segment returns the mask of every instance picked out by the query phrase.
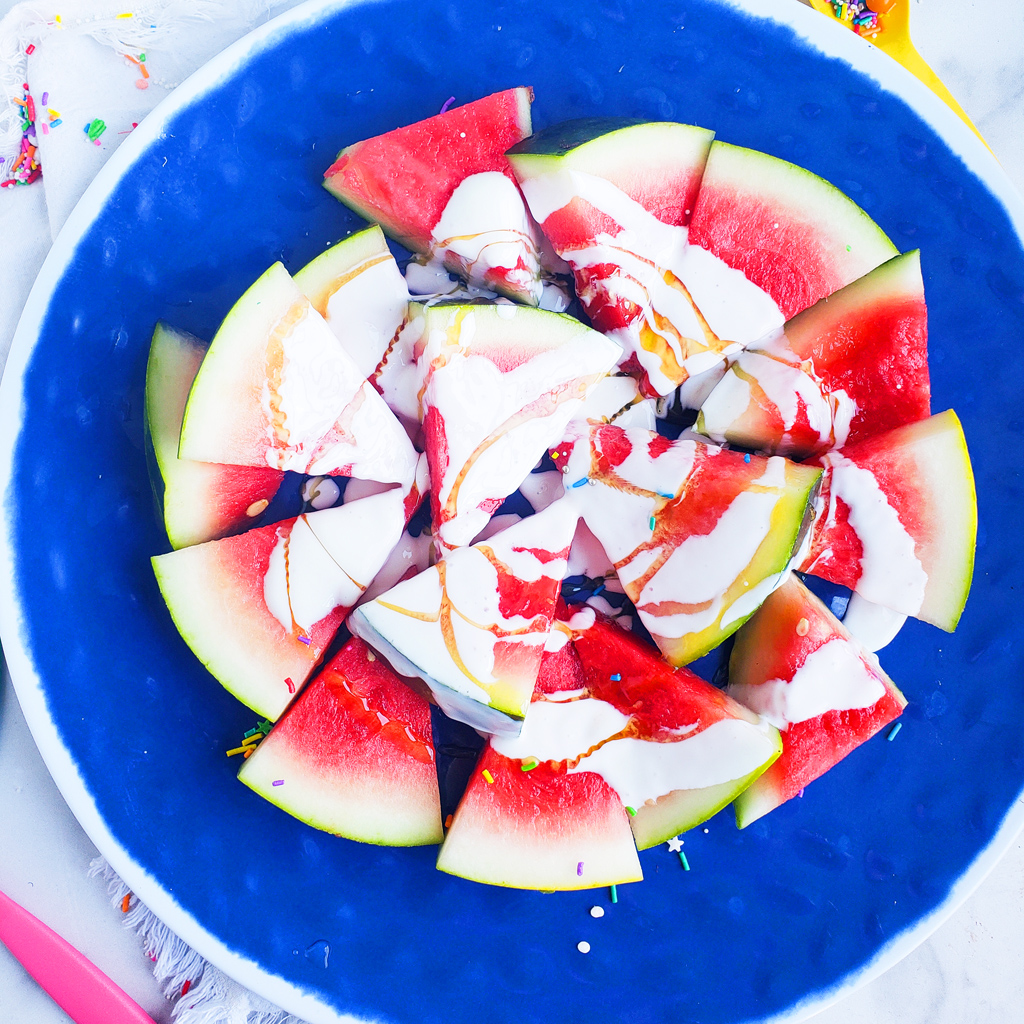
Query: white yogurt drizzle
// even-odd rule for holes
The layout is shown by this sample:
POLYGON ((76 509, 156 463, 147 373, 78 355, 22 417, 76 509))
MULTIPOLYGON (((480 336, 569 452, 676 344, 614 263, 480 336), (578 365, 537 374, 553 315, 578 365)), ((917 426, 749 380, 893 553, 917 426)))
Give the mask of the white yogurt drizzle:
POLYGON ((670 393, 681 381, 666 374, 662 357, 641 344, 641 327, 645 327, 662 341, 687 376, 703 373, 722 361, 725 354, 781 325, 784 319, 775 302, 742 274, 700 247, 688 245, 686 227, 665 224, 608 180, 576 170, 562 169, 523 182, 523 190, 534 217, 542 224, 550 215, 578 197, 620 225, 617 234, 599 233, 591 246, 581 249, 559 252, 577 273, 577 291, 586 306, 603 296, 613 303, 625 301, 636 305, 642 313, 629 327, 610 332, 643 367, 653 388, 661 395, 670 393), (588 271, 605 263, 615 266, 615 272, 600 279, 588 271), (681 337, 695 343, 699 351, 684 354, 681 337), (668 281, 671 274, 683 284, 685 292, 668 281), (708 338, 705 323, 714 337, 708 338))
POLYGON ((678 740, 662 742, 621 735, 627 728, 631 719, 609 703, 586 695, 555 693, 531 704, 519 737, 492 737, 491 744, 498 753, 515 760, 569 761, 568 773, 593 772, 600 775, 615 791, 624 804, 638 808, 674 790, 703 788, 739 778, 752 772, 770 757, 774 747, 767 728, 736 719, 725 719, 712 724, 692 735, 697 723, 679 731, 678 740))
POLYGON ((858 652, 854 644, 843 637, 835 637, 811 652, 789 680, 776 678, 759 684, 733 684, 727 687, 727 693, 739 702, 762 716, 783 732, 791 725, 813 719, 827 712, 867 708, 872 706, 885 695, 884 683, 858 652))
MULTIPOLYGON (((822 457, 829 479, 829 502, 824 525, 825 530, 836 523, 837 499, 841 498, 849 507, 848 522, 862 544, 861 571, 854 590, 867 600, 908 615, 916 615, 923 603, 929 577, 917 555, 914 538, 906 531, 873 474, 837 451, 822 457)), ((805 570, 813 574, 813 563, 805 570)))
POLYGON ((499 270, 504 281, 538 304, 542 297, 537 241, 519 189, 509 177, 497 170, 468 175, 455 189, 432 232, 431 255, 450 267, 455 268, 472 282, 486 284, 488 271, 499 270))

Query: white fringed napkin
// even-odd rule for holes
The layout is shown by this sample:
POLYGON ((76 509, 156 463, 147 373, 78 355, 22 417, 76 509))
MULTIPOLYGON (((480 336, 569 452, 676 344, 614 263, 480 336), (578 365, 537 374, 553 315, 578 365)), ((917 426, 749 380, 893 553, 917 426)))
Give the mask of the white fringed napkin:
POLYGON ((167 999, 173 1001, 172 1021, 176 1024, 305 1024, 300 1019, 281 1010, 232 980, 204 959, 171 931, 137 898, 103 858, 98 856, 91 864, 89 876, 101 876, 106 882, 112 905, 123 914, 123 923, 141 937, 145 954, 153 961, 153 972, 167 999), (122 912, 126 896, 129 900, 127 912, 122 912))

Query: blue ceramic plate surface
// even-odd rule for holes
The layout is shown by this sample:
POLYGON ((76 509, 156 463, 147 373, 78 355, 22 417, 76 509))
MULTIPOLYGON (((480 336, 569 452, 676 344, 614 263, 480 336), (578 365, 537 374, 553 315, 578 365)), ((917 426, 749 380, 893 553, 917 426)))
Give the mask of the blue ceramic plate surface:
POLYGON ((1017 230, 1021 208, 993 159, 932 95, 876 50, 793 3, 788 25, 724 2, 393 0, 384 4, 308 4, 236 45, 184 85, 133 134, 103 170, 56 244, 27 307, 1 392, 4 538, 0 583, 3 639, 19 694, 51 772, 94 841, 137 893, 190 943, 234 976, 313 1022, 351 1017, 407 1024, 588 1021, 724 1024, 779 1015, 793 1020, 885 967, 920 941, 981 878, 1016 832, 1024 773, 1024 675, 1013 588, 1021 576, 1019 451, 1024 425, 1018 394, 1024 374, 1024 255, 1017 230), (435 113, 451 94, 461 102, 519 83, 536 88, 535 125, 587 114, 619 114, 706 124, 723 139, 792 159, 834 182, 872 215, 902 250, 921 248, 930 316, 934 409, 955 408, 963 420, 976 468, 981 526, 974 590, 955 636, 911 621, 881 659, 910 700, 897 741, 877 736, 792 802, 740 833, 727 811, 685 838, 690 872, 663 845, 640 856, 646 881, 621 888, 614 906, 605 891, 550 895, 482 887, 434 871, 434 849, 380 849, 326 836, 292 820, 237 783, 225 751, 255 719, 203 671, 173 628, 150 571, 149 556, 167 549, 148 483, 141 411, 149 335, 159 317, 207 338, 245 287, 277 258, 293 271, 358 224, 318 183, 341 146, 435 113))

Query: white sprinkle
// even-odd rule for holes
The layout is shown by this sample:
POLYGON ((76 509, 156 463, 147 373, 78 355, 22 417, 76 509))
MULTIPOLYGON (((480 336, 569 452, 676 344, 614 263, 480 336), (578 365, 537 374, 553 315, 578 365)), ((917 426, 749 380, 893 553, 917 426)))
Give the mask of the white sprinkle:
POLYGON ((577 946, 578 951, 585 954, 590 952, 591 948, 590 943, 584 940, 579 942, 577 946))
POLYGON ((594 918, 599 918, 603 917, 605 912, 603 908, 596 905, 590 908, 590 915, 594 918))

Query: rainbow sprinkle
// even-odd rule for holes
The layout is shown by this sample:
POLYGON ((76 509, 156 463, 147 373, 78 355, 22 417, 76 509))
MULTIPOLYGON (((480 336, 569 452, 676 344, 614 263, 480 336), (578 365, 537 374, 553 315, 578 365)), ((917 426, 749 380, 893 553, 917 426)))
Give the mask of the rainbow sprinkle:
POLYGON ((492 775, 487 768, 482 771, 482 775, 484 779, 488 784, 494 784, 494 779, 492 775))
POLYGON ((690 868, 685 852, 681 850, 677 852, 682 866, 685 871, 689 871, 690 868))
POLYGON ((95 118, 84 126, 84 131, 90 141, 98 146, 101 145, 100 138, 107 128, 106 123, 101 119, 95 118))
POLYGON ((539 766, 539 761, 535 758, 530 758, 523 762, 520 766, 521 771, 526 772, 531 771, 539 766))
POLYGON ((881 29, 878 19, 878 14, 869 8, 866 0, 831 0, 833 16, 839 21, 845 24, 857 34, 870 38, 876 36, 881 29))
POLYGON ((609 888, 610 901, 614 904, 618 903, 617 893, 617 889, 616 885, 611 885, 609 888))
MULTIPOLYGON (((0 181, 0 187, 11 187, 30 184, 39 179, 42 173, 37 151, 37 111, 35 101, 29 90, 28 83, 23 83, 23 97, 12 97, 14 103, 20 110, 22 134, 20 149, 10 166, 7 176, 0 181)), ((49 134, 49 123, 44 122, 38 126, 41 134, 49 134)))
POLYGON ((892 729, 889 732, 886 739, 890 742, 894 740, 896 736, 902 728, 902 722, 896 722, 892 729))
POLYGON ((626 810, 631 817, 636 816, 637 812, 634 808, 630 806, 626 806, 626 810))
POLYGON ((582 877, 583 874, 584 862, 581 861, 577 863, 577 867, 576 872, 578 877, 582 877))

